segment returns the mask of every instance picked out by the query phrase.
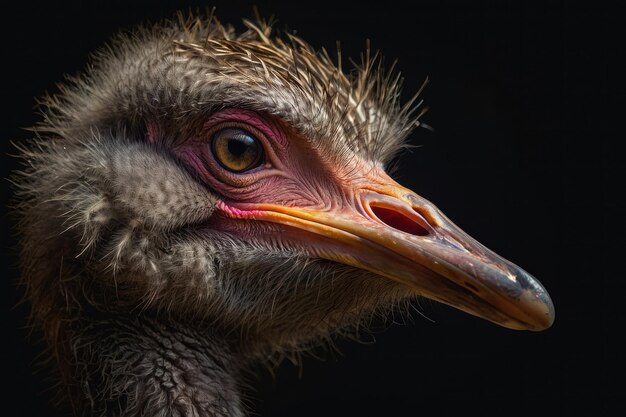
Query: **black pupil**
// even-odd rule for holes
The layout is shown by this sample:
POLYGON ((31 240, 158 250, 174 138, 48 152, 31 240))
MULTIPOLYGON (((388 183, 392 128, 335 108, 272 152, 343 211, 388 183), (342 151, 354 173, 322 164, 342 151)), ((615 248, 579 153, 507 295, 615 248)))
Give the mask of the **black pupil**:
POLYGON ((254 145, 253 139, 248 136, 242 135, 238 135, 229 139, 228 144, 228 151, 234 156, 238 157, 243 155, 248 149, 253 147, 254 145))
POLYGON ((242 172, 257 166, 261 158, 262 150, 258 141, 254 136, 245 130, 237 128, 226 128, 216 132, 212 140, 212 151, 219 163, 225 168, 233 172, 242 172))

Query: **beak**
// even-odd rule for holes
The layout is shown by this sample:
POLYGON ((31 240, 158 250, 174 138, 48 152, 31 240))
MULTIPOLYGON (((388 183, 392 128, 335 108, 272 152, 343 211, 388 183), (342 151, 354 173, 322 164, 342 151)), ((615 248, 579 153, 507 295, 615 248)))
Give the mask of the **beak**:
POLYGON ((354 191, 353 203, 326 210, 314 210, 266 204, 256 204, 243 210, 227 210, 230 217, 247 218, 281 224, 291 229, 302 247, 319 257, 361 268, 411 287, 417 294, 443 303, 511 329, 540 331, 551 326, 555 315, 553 304, 546 290, 536 279, 519 267, 494 253, 469 236, 442 214, 433 204, 386 177, 385 181, 354 191))

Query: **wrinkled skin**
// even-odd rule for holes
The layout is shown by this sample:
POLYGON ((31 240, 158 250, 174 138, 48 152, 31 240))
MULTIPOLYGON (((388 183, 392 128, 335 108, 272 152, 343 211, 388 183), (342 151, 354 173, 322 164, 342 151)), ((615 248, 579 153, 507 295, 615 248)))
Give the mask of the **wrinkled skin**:
POLYGON ((110 49, 95 56, 91 69, 45 100, 43 121, 36 128, 38 138, 19 147, 26 168, 15 176, 22 248, 23 278, 34 324, 41 327, 60 372, 61 389, 78 415, 133 415, 238 416, 243 414, 239 391, 241 370, 249 363, 321 343, 335 333, 348 332, 375 315, 403 309, 415 296, 428 296, 505 326, 538 330, 551 325, 554 313, 547 293, 529 274, 485 249, 459 230, 429 202, 397 184, 383 171, 417 121, 410 116, 412 107, 398 104, 398 84, 369 57, 351 77, 342 74, 327 56, 317 53, 295 36, 288 43, 270 35, 270 28, 261 23, 238 35, 216 21, 188 18, 116 38, 110 49), (214 158, 214 130, 235 126, 253 133, 265 152, 257 167, 235 174, 214 158))

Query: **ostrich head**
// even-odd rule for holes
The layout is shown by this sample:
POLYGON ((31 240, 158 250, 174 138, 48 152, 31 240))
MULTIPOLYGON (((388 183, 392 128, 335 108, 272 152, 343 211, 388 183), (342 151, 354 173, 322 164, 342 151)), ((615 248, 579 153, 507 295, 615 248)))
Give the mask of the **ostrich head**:
POLYGON ((368 57, 349 76, 324 53, 318 53, 297 36, 275 37, 267 24, 246 22, 247 30, 240 34, 212 19, 185 18, 118 37, 111 46, 95 55, 87 73, 69 80, 58 93, 43 100, 43 121, 35 128, 37 139, 21 147, 25 169, 16 175, 21 223, 23 275, 35 322, 40 325, 59 364, 65 384, 82 408, 106 414, 113 401, 117 410, 155 410, 176 403, 185 410, 195 407, 212 415, 237 415, 234 368, 247 361, 302 348, 418 296, 436 300, 512 329, 542 330, 551 325, 554 313, 548 294, 538 282, 516 265, 499 257, 461 231, 430 202, 392 180, 384 169, 417 121, 411 106, 399 104, 399 78, 384 74, 377 59, 368 57), (175 381, 178 374, 189 377, 175 384, 176 397, 168 397, 159 373, 175 381))

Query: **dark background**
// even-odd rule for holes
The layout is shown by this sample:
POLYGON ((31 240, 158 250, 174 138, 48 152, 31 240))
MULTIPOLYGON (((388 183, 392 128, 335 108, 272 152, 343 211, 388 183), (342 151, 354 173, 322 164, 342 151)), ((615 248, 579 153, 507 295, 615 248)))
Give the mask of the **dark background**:
MULTIPOLYGON (((261 371, 250 392, 252 407, 262 416, 375 416, 462 412, 543 414, 546 408, 568 415, 578 410, 599 415, 623 395, 624 343, 618 341, 625 325, 623 260, 626 253, 622 156, 618 149, 625 136, 611 120, 624 114, 624 73, 616 66, 625 56, 618 11, 600 2, 536 1, 422 1, 409 6, 391 2, 330 2, 222 1, 216 2, 116 1, 94 6, 19 2, 2 11, 3 115, 1 149, 3 178, 16 166, 9 141, 27 140, 30 134, 20 128, 34 124, 33 100, 64 77, 85 67, 88 53, 101 45, 119 29, 172 16, 175 10, 217 5, 217 17, 239 25, 240 17, 253 16, 251 4, 257 4, 263 16, 276 15, 279 27, 294 30, 318 48, 324 46, 334 52, 336 39, 341 41, 343 54, 357 58, 367 39, 403 72, 407 99, 428 75, 431 80, 424 97, 430 109, 424 120, 436 130, 417 129, 409 143, 422 146, 402 155, 397 180, 436 203, 449 217, 484 244, 527 269, 544 283, 556 303, 557 319, 551 330, 540 333, 510 331, 431 302, 422 306, 430 321, 415 313, 405 326, 397 325, 375 334, 376 343, 337 342, 342 354, 325 355, 325 359, 304 358, 301 378, 297 368, 286 362, 272 375, 261 371)), ((59 416, 50 405, 45 374, 37 373, 37 347, 24 328, 27 307, 18 305, 16 257, 9 216, 2 215, 3 290, 6 308, 2 356, 6 416, 59 416)), ((7 180, 2 183, 2 204, 7 205, 10 193, 7 180)))

